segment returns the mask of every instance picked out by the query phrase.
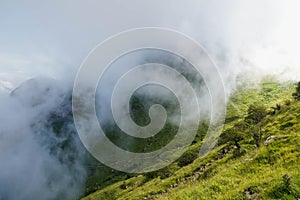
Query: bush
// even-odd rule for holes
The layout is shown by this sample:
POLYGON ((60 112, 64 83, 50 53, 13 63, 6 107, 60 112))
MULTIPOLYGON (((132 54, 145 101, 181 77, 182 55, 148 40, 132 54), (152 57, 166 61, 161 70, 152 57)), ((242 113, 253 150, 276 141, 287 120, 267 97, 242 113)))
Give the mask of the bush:
POLYGON ((248 152, 243 148, 239 148, 241 149, 235 149, 233 152, 233 158, 238 158, 246 154, 248 152))
POLYGON ((286 101, 285 99, 285 104, 286 106, 290 106, 291 104, 291 102, 288 98, 286 101))
POLYGON ((257 103, 249 106, 248 111, 248 116, 246 117, 246 121, 249 123, 256 124, 260 123, 267 115, 267 111, 265 106, 261 104, 257 103))
POLYGON ((285 174, 282 178, 281 182, 274 186, 272 190, 270 191, 269 195, 271 198, 286 199, 296 199, 300 197, 300 192, 296 185, 293 182, 292 178, 287 174, 285 174))
POLYGON ((164 179, 169 177, 172 176, 175 171, 179 169, 175 167, 177 166, 173 164, 171 165, 170 165, 164 168, 144 174, 148 181, 149 180, 156 178, 164 179))
POLYGON ((197 158, 198 158, 199 154, 198 148, 197 150, 190 151, 186 151, 178 160, 178 166, 182 167, 187 165, 191 163, 197 158))

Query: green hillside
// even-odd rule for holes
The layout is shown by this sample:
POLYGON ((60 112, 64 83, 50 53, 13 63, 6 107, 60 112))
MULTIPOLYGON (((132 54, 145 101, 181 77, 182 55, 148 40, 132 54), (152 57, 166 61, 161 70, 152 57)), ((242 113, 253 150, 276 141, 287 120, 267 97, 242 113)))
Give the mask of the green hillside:
POLYGON ((198 135, 188 151, 178 160, 168 167, 158 171, 140 175, 120 173, 103 166, 90 175, 87 184, 87 194, 93 191, 98 190, 86 196, 83 200, 124 199, 295 199, 300 198, 300 103, 297 99, 298 95, 294 94, 296 85, 292 83, 279 83, 271 78, 266 78, 259 86, 241 85, 232 96, 228 104, 227 115, 223 132, 216 147, 206 156, 202 158, 197 158, 202 139, 207 127, 204 122, 199 128, 198 135))

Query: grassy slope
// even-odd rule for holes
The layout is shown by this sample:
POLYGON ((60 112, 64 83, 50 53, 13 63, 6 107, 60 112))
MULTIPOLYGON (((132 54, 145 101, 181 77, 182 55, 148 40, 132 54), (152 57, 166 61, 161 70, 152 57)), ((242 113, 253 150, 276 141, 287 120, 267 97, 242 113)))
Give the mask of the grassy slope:
MULTIPOLYGON (((116 182, 84 198, 85 200, 108 199, 256 199, 293 199, 300 194, 300 108, 300 102, 292 101, 290 105, 285 105, 287 100, 291 98, 291 94, 294 89, 291 84, 279 84, 265 80, 260 89, 248 89, 244 86, 233 95, 229 104, 225 129, 234 126, 235 123, 243 119, 250 104, 257 102, 262 102, 269 108, 280 102, 283 108, 274 115, 268 115, 263 126, 264 135, 262 142, 266 140, 270 135, 275 136, 275 140, 267 145, 263 145, 258 149, 253 144, 245 143, 241 145, 245 153, 237 156, 236 150, 232 149, 226 154, 222 151, 227 144, 222 145, 217 147, 204 158, 198 158, 191 163, 184 166, 175 163, 163 171, 161 171, 155 176, 144 175, 134 176, 124 181, 116 182)), ((202 143, 198 142, 191 146, 190 151, 197 151, 202 143)))

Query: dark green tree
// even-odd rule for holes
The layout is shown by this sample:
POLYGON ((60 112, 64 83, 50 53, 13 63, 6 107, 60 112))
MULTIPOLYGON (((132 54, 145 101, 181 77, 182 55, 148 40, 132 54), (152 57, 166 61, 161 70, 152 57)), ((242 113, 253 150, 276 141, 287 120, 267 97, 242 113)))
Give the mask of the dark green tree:
POLYGON ((248 124, 244 121, 240 121, 231 128, 228 129, 223 132, 220 139, 220 143, 223 144, 229 142, 231 145, 235 145, 239 151, 240 148, 241 150, 240 141, 241 141, 246 139, 249 135, 248 136, 246 129, 247 131, 248 124))
POLYGON ((296 100, 300 100, 300 80, 297 84, 296 90, 295 93, 292 94, 293 96, 296 100))
POLYGON ((252 137, 254 141, 257 148, 261 147, 260 146, 261 140, 262 140, 262 136, 261 125, 260 124, 252 125, 254 124, 249 124, 249 130, 250 134, 252 137))
POLYGON ((265 106, 261 104, 257 103, 249 106, 248 110, 248 114, 246 118, 246 122, 248 123, 250 128, 251 134, 254 140, 257 147, 259 148, 262 137, 262 132, 261 127, 264 119, 267 115, 267 110, 265 106))

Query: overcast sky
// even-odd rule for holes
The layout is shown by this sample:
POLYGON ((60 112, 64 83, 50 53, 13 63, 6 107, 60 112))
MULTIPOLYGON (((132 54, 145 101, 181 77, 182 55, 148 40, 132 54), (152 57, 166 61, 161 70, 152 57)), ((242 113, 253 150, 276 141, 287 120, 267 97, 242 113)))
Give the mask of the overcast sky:
POLYGON ((246 54, 261 65, 279 64, 278 57, 273 51, 282 55, 280 62, 293 63, 300 63, 292 59, 298 57, 299 35, 299 1, 271 0, 254 0, 244 1, 234 0, 220 1, 214 0, 210 1, 196 0, 150 0, 146 1, 134 0, 111 0, 103 1, 89 0, 65 1, 53 0, 40 1, 36 0, 21 1, 11 0, 0 0, 0 81, 17 82, 25 78, 42 74, 62 78, 67 70, 74 74, 90 50, 106 38, 121 31, 133 28, 151 26, 171 28, 182 32, 196 39, 207 48, 212 57, 221 58, 229 54, 246 54), (257 48, 254 56, 247 50, 257 48))

